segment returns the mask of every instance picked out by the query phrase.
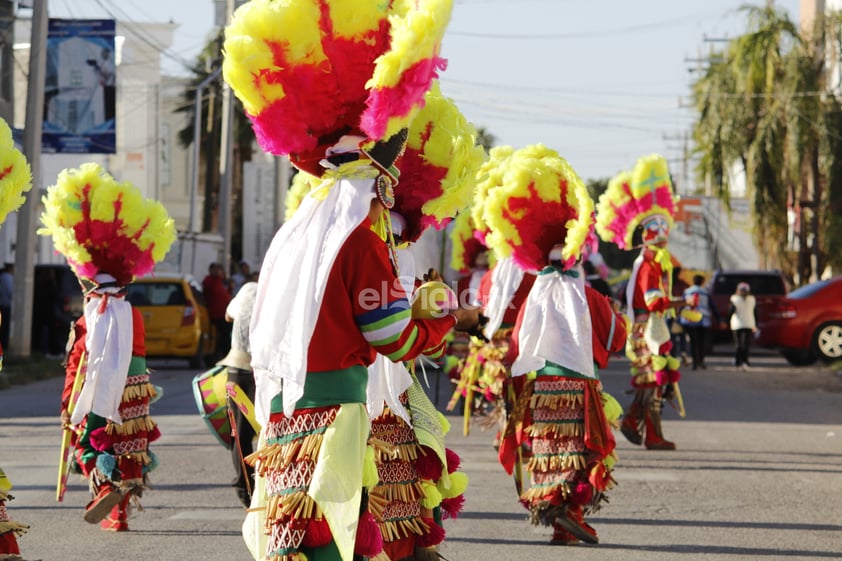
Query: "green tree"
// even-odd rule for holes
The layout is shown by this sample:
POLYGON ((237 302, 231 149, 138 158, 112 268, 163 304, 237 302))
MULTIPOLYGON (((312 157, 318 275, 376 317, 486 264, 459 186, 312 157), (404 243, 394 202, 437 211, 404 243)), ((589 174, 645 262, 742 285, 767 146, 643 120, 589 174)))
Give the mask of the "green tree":
POLYGON ((818 18, 813 30, 799 31, 784 12, 768 7, 742 7, 748 16, 748 29, 744 34, 729 42, 723 51, 712 58, 710 66, 694 85, 693 94, 698 116, 693 135, 699 157, 698 174, 727 203, 731 197, 730 171, 740 163, 745 171, 747 196, 751 204, 756 245, 767 266, 780 268, 801 283, 821 273, 827 260, 831 264, 839 260, 838 237, 831 237, 830 233, 842 231, 833 212, 827 210, 839 202, 841 163, 838 149, 842 144, 842 123, 838 100, 827 88, 826 48, 839 53, 839 14, 818 18), (791 209, 800 215, 797 254, 787 243, 787 209, 791 209))
MULTIPOLYGON (((212 231, 219 200, 220 175, 218 167, 221 139, 222 79, 221 74, 204 88, 201 107, 200 146, 200 167, 203 171, 205 200, 202 216, 202 231, 212 231)), ((231 163, 233 167, 231 211, 233 215, 232 226, 232 262, 238 262, 241 245, 236 241, 241 239, 242 225, 242 163, 252 159, 255 138, 251 125, 236 97, 234 102, 233 147, 234 156, 231 163)), ((222 59, 221 54, 222 34, 221 30, 218 35, 210 40, 199 55, 192 69, 192 75, 182 95, 183 102, 178 110, 189 115, 188 124, 178 132, 179 143, 185 148, 191 146, 194 141, 195 105, 197 86, 221 66, 222 59)))

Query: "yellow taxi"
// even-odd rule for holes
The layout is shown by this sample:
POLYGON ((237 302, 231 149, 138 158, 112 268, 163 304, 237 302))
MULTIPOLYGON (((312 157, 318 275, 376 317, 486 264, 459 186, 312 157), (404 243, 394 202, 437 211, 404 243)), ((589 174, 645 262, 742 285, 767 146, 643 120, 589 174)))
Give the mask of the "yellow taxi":
POLYGON ((188 358, 191 368, 201 368, 204 364, 204 358, 212 353, 214 348, 213 334, 207 310, 200 286, 190 277, 175 275, 157 275, 137 279, 128 286, 127 299, 141 313, 144 320, 146 336, 147 357, 169 357, 188 358))

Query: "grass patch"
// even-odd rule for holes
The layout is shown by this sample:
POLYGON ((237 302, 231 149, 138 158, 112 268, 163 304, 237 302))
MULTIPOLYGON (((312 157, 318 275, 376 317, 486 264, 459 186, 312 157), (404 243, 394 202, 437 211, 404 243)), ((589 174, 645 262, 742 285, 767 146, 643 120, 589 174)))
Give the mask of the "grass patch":
POLYGON ((16 385, 22 385, 35 381, 65 376, 65 371, 59 359, 46 357, 40 354, 34 354, 29 357, 4 357, 3 364, 3 369, 0 373, 0 391, 16 385))

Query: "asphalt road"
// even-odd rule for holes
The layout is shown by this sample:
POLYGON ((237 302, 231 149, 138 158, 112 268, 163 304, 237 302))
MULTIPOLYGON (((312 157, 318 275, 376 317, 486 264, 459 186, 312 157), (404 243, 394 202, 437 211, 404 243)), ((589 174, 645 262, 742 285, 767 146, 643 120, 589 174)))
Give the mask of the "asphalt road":
MULTIPOLYGON (((709 370, 685 371, 681 383, 688 415, 682 420, 672 410, 665 411, 665 435, 679 445, 676 452, 651 452, 629 444, 618 434, 617 486, 610 494, 610 503, 589 520, 600 534, 600 545, 549 546, 550 530, 530 526, 516 496, 513 483, 496 463, 491 434, 474 427, 469 437, 462 436, 460 420, 455 416, 448 444, 462 456, 464 470, 471 478, 465 510, 458 519, 445 521, 448 538, 439 551, 448 561, 525 560, 662 561, 813 560, 842 559, 842 376, 824 368, 790 368, 776 354, 756 352, 751 372, 735 372, 725 354, 709 357, 709 370)), ((48 561, 173 561, 250 560, 239 533, 244 512, 229 484, 233 474, 228 454, 214 439, 196 410, 190 382, 194 374, 175 362, 154 364, 153 382, 164 387, 164 397, 152 407, 164 436, 153 446, 162 464, 152 475, 153 490, 143 496, 143 509, 130 519, 131 533, 106 533, 82 520, 83 505, 89 500, 85 483, 73 477, 63 504, 54 502, 59 436, 57 415, 61 378, 0 391, 0 463, 15 486, 9 511, 13 519, 32 525, 29 533, 18 539, 25 559, 48 561)), ((620 358, 601 375, 605 386, 622 404, 627 404, 627 364, 620 358)), ((440 405, 447 403, 448 382, 431 378, 440 405)))

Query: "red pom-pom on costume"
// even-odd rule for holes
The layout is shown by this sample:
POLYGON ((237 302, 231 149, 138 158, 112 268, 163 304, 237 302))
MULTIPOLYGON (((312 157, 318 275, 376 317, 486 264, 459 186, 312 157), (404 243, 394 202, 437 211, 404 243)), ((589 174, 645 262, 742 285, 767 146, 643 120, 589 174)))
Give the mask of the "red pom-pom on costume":
POLYGON ((417 537, 417 545, 421 547, 432 547, 437 545, 444 541, 445 535, 445 530, 440 526, 431 518, 422 517, 422 520, 428 528, 427 532, 417 537))
POLYGON ((453 518, 454 519, 458 517, 464 506, 465 500, 464 493, 456 497, 450 498, 445 498, 442 500, 440 505, 443 519, 453 518))
POLYGON ((446 448, 445 452, 446 456, 447 467, 448 473, 453 473, 458 470, 461 464, 461 459, 459 455, 454 451, 452 449, 446 448))
POLYGON ((355 549, 354 550, 355 554, 365 557, 372 557, 383 551, 383 540, 381 532, 378 525, 373 516, 370 512, 366 512, 360 517, 356 535, 355 549))
POLYGON ((107 433, 103 426, 92 431, 89 438, 91 446, 96 450, 101 452, 107 450, 113 446, 113 440, 107 433))
POLYGON ((148 433, 147 439, 148 437, 148 442, 153 442, 157 440, 161 437, 161 433, 160 430, 157 425, 148 433))
POLYGON ((582 506, 591 502, 593 495, 592 487, 587 481, 579 481, 571 491, 567 501, 573 504, 582 506))
POLYGON ((415 465, 418 476, 421 479, 435 481, 441 477, 443 468, 440 460, 433 450, 425 446, 421 446, 422 453, 418 455, 415 465))
POLYGON ((314 548, 317 547, 322 547, 330 543, 332 539, 332 534, 328 524, 323 517, 309 519, 302 542, 302 546, 314 548))

